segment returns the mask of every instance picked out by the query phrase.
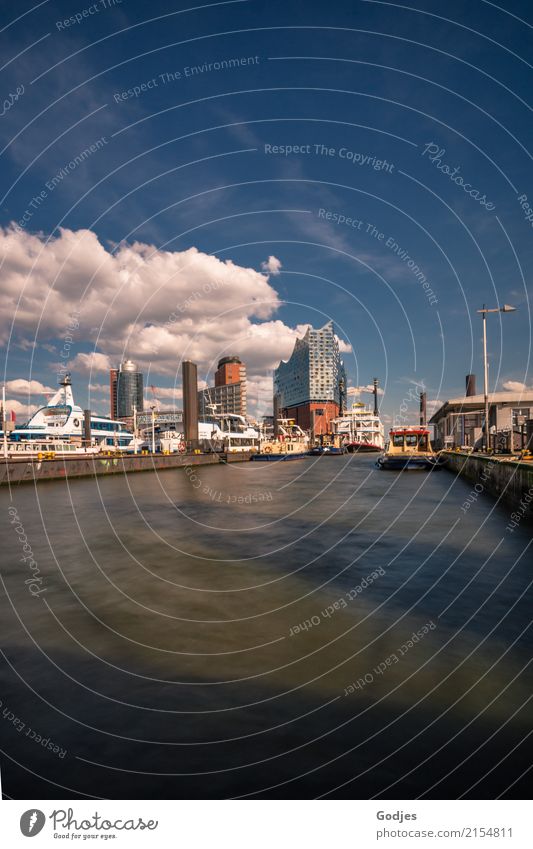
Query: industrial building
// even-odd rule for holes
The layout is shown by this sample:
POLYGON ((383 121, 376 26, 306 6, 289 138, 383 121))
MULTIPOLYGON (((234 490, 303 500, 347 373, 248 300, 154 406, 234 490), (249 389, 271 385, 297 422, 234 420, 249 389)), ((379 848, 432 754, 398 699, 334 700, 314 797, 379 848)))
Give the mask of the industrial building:
MULTIPOLYGON (((476 394, 475 379, 474 375, 468 375, 466 381, 466 392, 464 396, 448 400, 435 412, 429 422, 435 427, 434 446, 439 449, 465 447, 477 449, 482 447, 484 423, 484 394, 476 394)), ((526 445, 527 423, 533 416, 533 389, 525 389, 521 391, 502 391, 489 393, 489 433, 491 450, 502 452, 520 451, 526 445)))

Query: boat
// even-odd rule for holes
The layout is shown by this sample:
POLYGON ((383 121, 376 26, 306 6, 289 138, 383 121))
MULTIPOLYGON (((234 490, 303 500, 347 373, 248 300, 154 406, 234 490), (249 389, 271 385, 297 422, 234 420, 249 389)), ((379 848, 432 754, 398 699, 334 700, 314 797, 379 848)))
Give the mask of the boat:
MULTIPOLYGON (((201 449, 206 452, 234 453, 245 452, 253 452, 258 450, 260 434, 242 415, 236 414, 213 413, 207 416, 205 421, 198 421, 198 442, 201 449)), ((146 450, 154 449, 156 453, 185 453, 187 449, 184 432, 176 430, 162 430, 155 425, 153 435, 150 427, 144 427, 143 432, 144 439, 141 447, 146 450)))
POLYGON ((442 467, 439 453, 434 451, 431 445, 429 428, 421 426, 403 426, 390 429, 389 442, 384 452, 378 459, 376 463, 377 467, 384 470, 425 470, 438 469, 442 467))
POLYGON ((75 404, 72 389, 71 377, 68 373, 60 380, 58 391, 51 397, 46 406, 37 410, 25 424, 18 426, 8 434, 8 455, 13 456, 32 456, 41 453, 69 454, 67 455, 93 453, 104 450, 125 452, 132 451, 135 445, 133 433, 127 430, 123 422, 90 413, 90 444, 84 444, 85 412, 81 407, 75 404))
POLYGON ((376 410, 362 403, 354 403, 351 408, 341 416, 332 420, 333 433, 341 439, 342 444, 349 453, 370 452, 379 452, 384 450, 385 442, 383 425, 376 410))
POLYGON ((267 434, 260 440, 258 452, 252 455, 251 460, 264 462, 275 461, 284 461, 302 459, 308 456, 309 450, 309 436, 291 419, 282 419, 277 421, 277 437, 273 433, 267 434))
POLYGON ((347 449, 340 438, 335 436, 329 440, 323 439, 309 450, 309 455, 314 456, 339 456, 347 453, 347 449))

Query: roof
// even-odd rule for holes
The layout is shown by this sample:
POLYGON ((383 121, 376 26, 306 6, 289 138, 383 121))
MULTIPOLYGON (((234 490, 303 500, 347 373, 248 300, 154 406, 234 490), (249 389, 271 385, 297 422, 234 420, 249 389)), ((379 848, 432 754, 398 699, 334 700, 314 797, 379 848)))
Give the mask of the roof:
MULTIPOLYGON (((430 420, 430 424, 435 424, 443 417, 452 412, 464 412, 466 413, 484 409, 484 394, 478 394, 470 396, 464 396, 446 401, 433 415, 430 420)), ((489 394, 488 398, 491 405, 513 404, 522 405, 533 405, 533 388, 518 392, 504 391, 496 392, 489 394)))

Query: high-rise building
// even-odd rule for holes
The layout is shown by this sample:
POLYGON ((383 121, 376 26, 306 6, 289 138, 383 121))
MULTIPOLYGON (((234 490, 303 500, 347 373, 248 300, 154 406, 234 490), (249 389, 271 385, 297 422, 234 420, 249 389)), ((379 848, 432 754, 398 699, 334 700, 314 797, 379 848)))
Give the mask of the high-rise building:
POLYGON ((138 413, 143 410, 143 374, 137 370, 137 366, 131 360, 127 360, 121 363, 118 370, 111 370, 110 379, 110 385, 112 396, 112 417, 120 418, 133 415, 134 405, 138 413), (113 395, 113 371, 116 372, 114 383, 115 387, 115 391, 113 395), (114 408, 115 416, 113 416, 113 397, 114 399, 114 408))
POLYGON ((117 417, 117 381, 118 369, 112 368, 110 371, 110 416, 114 421, 117 417))
POLYGON ((237 356, 222 358, 218 363, 217 371, 215 373, 215 386, 198 391, 198 406, 200 418, 204 418, 213 413, 247 415, 247 399, 246 366, 237 356))
POLYGON ((337 416, 344 405, 346 388, 346 376, 344 366, 340 356, 339 345, 334 332, 333 322, 329 321, 320 330, 309 327, 302 339, 297 339, 291 357, 287 362, 281 361, 274 373, 274 390, 282 415, 293 418, 299 426, 306 430, 313 429, 316 435, 331 431, 330 421, 337 416))
POLYGON ((246 382, 246 366, 237 356, 227 356, 218 361, 217 371, 215 373, 215 387, 246 382))

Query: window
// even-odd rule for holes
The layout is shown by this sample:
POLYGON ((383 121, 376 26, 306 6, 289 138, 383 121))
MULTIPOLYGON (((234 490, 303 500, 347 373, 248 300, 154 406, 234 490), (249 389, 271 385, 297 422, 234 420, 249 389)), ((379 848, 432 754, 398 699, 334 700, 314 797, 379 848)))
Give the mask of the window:
POLYGON ((405 438, 406 447, 411 448, 416 448, 418 444, 418 439, 416 434, 407 434, 406 433, 405 438))
POLYGON ((403 448, 404 442, 404 438, 403 434, 393 434, 393 445, 394 447, 403 448))

